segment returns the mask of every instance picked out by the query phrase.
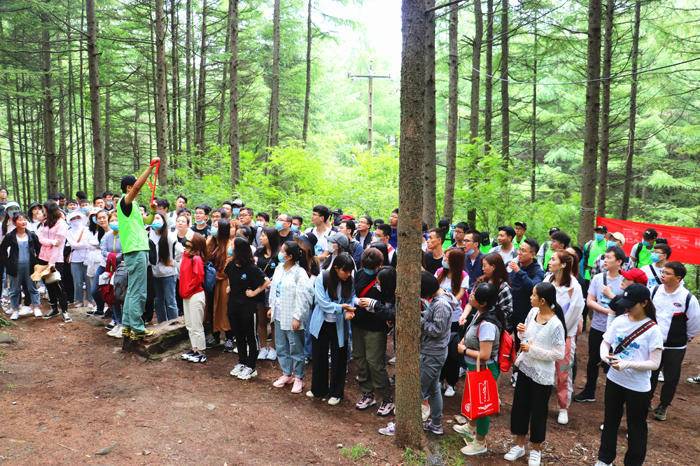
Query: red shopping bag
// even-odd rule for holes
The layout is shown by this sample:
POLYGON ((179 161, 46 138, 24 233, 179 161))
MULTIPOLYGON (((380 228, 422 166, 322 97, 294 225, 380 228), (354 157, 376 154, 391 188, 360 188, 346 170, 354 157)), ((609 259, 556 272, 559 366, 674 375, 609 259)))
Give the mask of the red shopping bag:
POLYGON ((480 370, 480 361, 477 359, 477 367, 475 371, 468 371, 465 380, 465 386, 461 406, 462 415, 468 419, 473 420, 499 413, 500 407, 498 389, 496 381, 491 371, 484 367, 483 370, 480 370))

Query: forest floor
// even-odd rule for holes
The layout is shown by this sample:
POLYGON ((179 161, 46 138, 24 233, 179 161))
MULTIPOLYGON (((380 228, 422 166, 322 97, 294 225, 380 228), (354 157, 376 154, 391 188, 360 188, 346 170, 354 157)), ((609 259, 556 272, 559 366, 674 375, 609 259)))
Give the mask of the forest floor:
MULTIPOLYGON (((238 356, 210 350, 208 364, 196 365, 178 360, 179 353, 154 362, 132 354, 121 354, 120 341, 106 336, 93 319, 73 310, 75 323, 65 324, 56 319, 47 321, 26 317, 2 331, 17 340, 0 346, 0 463, 17 464, 420 464, 426 461, 425 453, 398 450, 392 439, 376 433, 388 420, 353 408, 359 394, 351 363, 345 401, 336 407, 270 386, 278 374, 277 363, 262 362, 257 380, 242 382, 227 375, 238 356)), ((700 386, 686 384, 685 378, 700 372, 700 345, 694 344, 689 348, 677 396, 666 423, 650 420, 647 464, 696 464, 700 454, 700 386)), ((596 457, 602 418, 602 391, 599 387, 598 402, 572 405, 569 426, 556 424, 557 402, 552 398, 543 463, 548 464, 594 464, 596 457)), ((504 376, 499 384, 504 405, 503 413, 492 421, 488 455, 468 460, 459 453, 463 441, 452 430, 452 417, 459 409, 458 397, 445 400, 445 437, 432 440, 431 447, 444 464, 509 464, 501 458, 509 446, 508 427, 512 389, 504 376)), ((620 465, 626 446, 624 429, 620 429, 618 459, 620 465)), ((586 355, 586 335, 579 338, 579 355, 586 355)), ((586 363, 582 356, 579 367, 586 363)))

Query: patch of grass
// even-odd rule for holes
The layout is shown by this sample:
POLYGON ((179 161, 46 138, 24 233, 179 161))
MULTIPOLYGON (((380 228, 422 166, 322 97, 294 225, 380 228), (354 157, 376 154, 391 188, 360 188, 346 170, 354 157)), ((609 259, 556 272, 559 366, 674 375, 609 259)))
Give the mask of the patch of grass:
POLYGON ((0 317, 0 327, 8 327, 12 325, 12 323, 8 320, 1 316, 0 317))
POLYGON ((345 447, 340 450, 340 454, 347 459, 353 461, 357 461, 371 454, 371 449, 365 446, 361 442, 350 447, 345 447))
POLYGON ((446 435, 435 445, 442 457, 445 465, 446 464, 457 466, 466 465, 465 458, 461 453, 460 450, 465 445, 461 435, 446 435))
POLYGON ((427 459, 425 452, 421 451, 417 451, 410 448, 405 448, 403 455, 403 460, 406 465, 413 466, 420 466, 424 465, 427 459))

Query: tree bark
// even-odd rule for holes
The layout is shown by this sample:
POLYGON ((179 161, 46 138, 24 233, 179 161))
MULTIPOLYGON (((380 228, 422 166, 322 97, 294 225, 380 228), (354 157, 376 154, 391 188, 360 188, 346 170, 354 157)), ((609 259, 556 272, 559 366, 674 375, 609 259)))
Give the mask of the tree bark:
POLYGON ((493 106, 493 44, 494 38, 493 33, 494 11, 493 0, 487 0, 487 4, 486 47, 486 65, 485 88, 484 128, 484 133, 485 147, 487 152, 491 150, 492 132, 493 106))
POLYGON ((43 148, 46 160, 47 172, 47 188, 49 192, 54 193, 58 191, 58 187, 57 168, 55 146, 53 96, 52 97, 50 36, 49 34, 50 20, 47 13, 41 13, 42 27, 42 76, 43 98, 43 122, 44 146, 43 148))
POLYGON ((171 0, 170 7, 171 45, 171 76, 172 88, 171 95, 172 101, 171 105, 172 137, 172 143, 173 151, 171 165, 174 169, 176 167, 177 157, 182 149, 181 138, 181 127, 180 100, 179 63, 179 57, 178 53, 179 41, 179 37, 178 0, 171 0))
MULTIPOLYGON (((166 86, 167 80, 165 54, 165 41, 164 4, 164 0, 155 0, 156 55, 156 137, 157 155, 161 161, 158 176, 158 182, 163 187, 167 187, 168 173, 168 155, 167 150, 168 146, 167 117, 167 97, 166 86)), ((203 24, 203 31, 206 29, 203 24)))
MULTIPOLYGON (((68 60, 68 122, 68 169, 69 173, 68 178, 68 187, 65 192, 73 192, 74 164, 73 156, 75 145, 77 145, 77 121, 74 116, 75 100, 72 55, 74 54, 68 53, 68 60), (76 125, 76 138, 74 142, 73 128, 74 122, 76 125)), ((68 27, 66 35, 68 43, 72 44, 72 38, 71 29, 68 27)), ((67 10, 67 21, 70 21, 70 2, 69 0, 67 10)))
MULTIPOLYGON (((12 107, 9 84, 8 75, 4 73, 3 82, 5 89, 5 100, 7 131, 7 137, 9 145, 10 155, 10 160, 12 184, 12 193, 14 198, 19 198, 19 185, 18 181, 19 177, 17 172, 13 120, 12 111, 12 107)), ((5 40, 3 32, 3 22, 0 20, 0 40, 5 40)))
POLYGON ((640 24, 641 0, 636 0, 635 5, 635 13, 631 56, 632 62, 630 94, 628 141, 626 154, 625 173, 620 219, 627 219, 629 212, 629 204, 631 191, 633 180, 633 161, 635 148, 636 126, 637 101, 638 79, 638 65, 640 24))
POLYGON ((273 46, 272 55, 271 86, 270 112, 269 119, 269 131, 268 146, 271 147, 277 146, 279 141, 279 91, 280 69, 280 0, 274 0, 273 23, 273 46))
MULTIPOLYGON (((224 132, 224 127, 226 104, 226 91, 229 83, 227 75, 228 73, 229 63, 224 63, 222 69, 222 78, 220 88, 220 98, 218 110, 218 122, 217 145, 221 146, 223 144, 224 132)), ((225 57, 230 53, 230 39, 231 17, 229 13, 227 16, 227 22, 225 42, 225 57)))
POLYGON ((598 192, 597 203, 597 215, 604 217, 606 214, 608 171, 610 130, 611 86, 612 42, 612 37, 614 29, 614 18, 615 0, 607 0, 604 33, 602 83, 602 101, 600 131, 600 154, 598 192))
POLYGON ((191 155, 192 137, 192 65, 191 67, 192 59, 192 0, 186 0, 186 23, 185 46, 185 98, 185 130, 186 150, 188 161, 191 155))
POLYGON ((201 156, 205 151, 205 123, 206 101, 206 69, 207 47, 207 15, 208 11, 207 0, 203 0, 202 5, 201 43, 200 52, 199 77, 196 107, 195 132, 195 144, 197 154, 201 156))
POLYGON ((65 101, 67 97, 64 90, 63 79, 59 79, 59 84, 59 157, 61 164, 63 192, 70 192, 69 189, 68 156, 66 138, 66 134, 65 101))
POLYGON ((306 55, 306 74, 305 93, 304 106, 303 121, 302 140, 304 145, 306 145, 308 135, 310 102, 311 84, 311 62, 312 40, 312 0, 308 0, 307 5, 307 32, 306 55))
POLYGON ((105 161, 102 143, 101 130, 100 100, 99 89, 99 71, 98 58, 99 54, 96 43, 97 30, 95 10, 95 0, 86 0, 87 40, 88 61, 91 110, 91 121, 93 152, 94 159, 93 180, 94 192, 102 192, 106 190, 105 174, 105 161))
POLYGON ((581 211, 578 238, 578 243, 582 245, 592 237, 595 218, 595 194, 597 174, 596 166, 597 158, 598 134, 600 103, 599 101, 600 91, 601 28, 601 0, 589 0, 588 19, 587 70, 585 131, 584 150, 581 174, 582 185, 581 190, 581 211))
MULTIPOLYGON (((537 91, 538 69, 538 63, 537 50, 538 42, 537 19, 536 15, 533 21, 533 35, 534 39, 533 50, 533 79, 532 90, 533 94, 532 103, 532 115, 531 138, 531 186, 530 201, 534 204, 536 197, 536 180, 537 158, 537 91)), ((535 12, 535 15, 539 14, 535 12)))
POLYGON ((399 446, 419 449, 422 445, 423 435, 421 426, 420 407, 421 402, 419 372, 420 322, 419 310, 421 305, 419 293, 421 269, 421 233, 423 158, 424 154, 425 82, 426 47, 425 42, 427 25, 424 1, 402 0, 402 51, 400 104, 401 108, 399 205, 400 217, 398 228, 398 240, 401 253, 398 260, 397 274, 398 278, 396 293, 397 297, 396 336, 397 347, 396 384, 397 424, 396 439, 399 446))
MULTIPOLYGON (((480 77, 481 50, 483 31, 483 17, 481 7, 481 0, 474 0, 474 8, 475 32, 473 41, 472 54, 471 86, 470 107, 470 143, 474 144, 478 136, 479 125, 480 77)), ((467 214, 468 222, 471 226, 476 224, 476 209, 470 208, 467 214)), ((470 186, 473 182, 474 178, 474 170, 470 168, 469 172, 470 186)), ((471 165, 476 166, 476 160, 473 160, 471 165)))
POLYGON ((509 133, 510 129, 509 98, 509 73, 508 69, 509 63, 509 21, 508 17, 509 9, 509 0, 502 0, 501 5, 501 31, 500 35, 501 41, 501 71, 500 75, 501 87, 501 107, 500 111, 501 115, 501 155, 507 167, 510 163, 509 148, 510 150, 509 133))
MULTIPOLYGON (((423 207, 422 220, 430 227, 434 226, 436 215, 436 105, 435 100, 436 96, 435 71, 435 12, 431 11, 426 14, 427 20, 425 47, 426 45, 425 86, 424 148, 423 207)), ((435 0, 424 0, 426 11, 435 8, 435 0)))
POLYGON ((449 25, 449 76, 447 137, 446 158, 446 170, 444 203, 443 216, 451 222, 454 214, 454 189, 456 170, 457 140, 458 126, 458 84, 459 79, 458 74, 458 5, 454 4, 450 6, 449 25))
POLYGON ((238 114, 238 6, 238 0, 229 0, 229 37, 230 51, 229 74, 230 81, 229 86, 230 91, 229 96, 229 140, 231 167, 231 189, 232 193, 235 191, 240 179, 239 129, 238 114))
MULTIPOLYGON (((105 93, 105 120, 104 143, 104 156, 105 178, 105 190, 108 189, 110 183, 111 167, 111 88, 106 86, 105 93)), ((99 195, 102 191, 96 191, 95 194, 99 195)))
MULTIPOLYGON (((78 187, 87 193, 87 154, 85 118, 84 88, 84 67, 83 40, 84 33, 79 34, 79 87, 78 91, 80 112, 79 116, 81 133, 80 137, 81 141, 81 149, 80 158, 77 163, 78 173, 78 187)), ((85 13, 85 3, 83 0, 81 10, 81 22, 80 31, 84 31, 85 13)), ((71 193, 65 193, 67 196, 71 193)))

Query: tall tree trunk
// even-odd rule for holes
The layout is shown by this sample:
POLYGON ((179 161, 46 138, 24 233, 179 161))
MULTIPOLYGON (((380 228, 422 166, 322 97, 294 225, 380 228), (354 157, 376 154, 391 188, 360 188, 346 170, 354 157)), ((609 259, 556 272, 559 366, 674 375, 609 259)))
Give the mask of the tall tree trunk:
POLYGON ((41 13, 42 27, 42 77, 43 99, 43 123, 44 141, 43 148, 46 160, 47 172, 47 185, 48 191, 54 193, 58 191, 57 165, 56 160, 54 127, 53 114, 53 98, 52 94, 50 38, 49 28, 51 23, 47 13, 41 13))
POLYGON ((156 55, 156 85, 157 89, 156 100, 156 136, 157 154, 161 161, 158 176, 158 182, 163 187, 167 187, 168 173, 168 157, 167 150, 168 146, 167 118, 167 97, 166 86, 167 80, 165 54, 165 41, 164 4, 164 0, 155 0, 156 55))
POLYGON ((596 165, 597 159, 598 134, 600 103, 599 101, 600 89, 601 27, 601 0, 589 0, 588 17, 587 70, 584 153, 581 174, 582 185, 581 190, 581 212, 578 236, 578 243, 582 245, 592 237, 595 218, 595 195, 597 175, 596 165))
POLYGON ((238 0, 229 0, 229 38, 230 50, 229 77, 230 81, 229 86, 230 91, 229 98, 229 138, 231 169, 231 190, 235 191, 238 185, 240 178, 239 130, 238 113, 238 4, 238 0))
POLYGON ((486 65, 485 88, 484 130, 484 138, 487 152, 491 150, 493 109, 493 47, 494 37, 493 33, 494 9, 493 0, 487 0, 487 4, 486 47, 486 65))
MULTIPOLYGON (((68 141, 69 145, 68 156, 68 168, 69 172, 68 179, 68 186, 64 192, 73 192, 74 168, 73 154, 76 145, 78 145, 77 138, 77 121, 74 114, 75 100, 72 53, 68 53, 68 58, 68 119, 68 141), (73 136, 74 122, 76 126, 76 136, 75 143, 73 136)), ((72 39, 71 28, 67 28, 66 36, 68 44, 72 44, 72 39)), ((70 1, 68 1, 67 14, 66 21, 70 21, 70 1)))
POLYGON ((401 73, 401 105, 399 209, 401 215, 398 227, 399 248, 402 252, 398 260, 397 274, 399 278, 396 291, 397 298, 396 337, 397 348, 396 383, 397 424, 396 439, 401 447, 421 448, 423 437, 419 407, 421 402, 419 374, 420 315, 417 311, 421 306, 419 293, 421 269, 421 232, 423 161, 424 154, 425 82, 426 47, 425 42, 427 23, 424 1, 402 0, 402 33, 403 39, 401 73))
POLYGON ((68 154, 66 138, 67 134, 65 112, 65 101, 67 97, 64 90, 63 79, 59 79, 59 130, 60 134, 59 145, 59 156, 61 163, 63 192, 69 192, 68 154))
POLYGON ((133 171, 135 172, 139 170, 141 165, 141 153, 140 148, 138 128, 140 116, 139 98, 136 98, 134 104, 134 116, 133 131, 132 148, 134 156, 133 161, 133 171))
POLYGON ((273 43, 272 58, 271 83, 270 116, 269 114, 269 133, 268 146, 271 147, 277 146, 279 141, 279 92, 280 70, 280 0, 274 0, 273 23, 273 43))
POLYGON ((636 126, 637 101, 638 79, 638 57, 640 26, 641 0, 636 0, 635 5, 635 13, 631 55, 632 59, 632 78, 630 90, 629 122, 625 169, 625 176, 620 217, 622 219, 627 219, 629 212, 629 204, 632 184, 633 182, 633 161, 635 148, 636 126))
MULTIPOLYGON (((474 0, 474 8, 475 32, 473 41, 472 54, 471 88, 470 107, 470 143, 474 144, 478 134, 479 125, 480 77, 481 50, 483 31, 483 17, 481 9, 481 0, 474 0)), ((476 209, 470 208, 467 214, 469 224, 475 227, 476 221, 476 209)), ((470 186, 474 181, 474 170, 470 168, 469 170, 470 186)), ((471 165, 476 166, 476 160, 473 160, 471 165)))
POLYGON ((509 0, 501 0, 501 30, 500 34, 501 42, 501 71, 500 75, 501 87, 501 107, 500 111, 501 115, 501 154, 506 165, 510 164, 509 150, 510 146, 509 137, 510 126, 509 101, 509 73, 508 69, 509 61, 509 21, 508 17, 509 9, 509 0))
POLYGON ((614 18, 615 0, 607 0, 604 33, 602 83, 602 101, 600 131, 600 154, 598 192, 597 203, 597 215, 604 217, 606 214, 609 151, 610 129, 611 87, 612 39, 614 28, 614 18))
POLYGON ((206 102, 206 67, 207 45, 207 27, 206 23, 208 10, 207 0, 203 0, 202 5, 201 43, 200 52, 199 75, 199 80, 196 107, 195 138, 196 151, 201 156, 205 150, 205 124, 206 102))
MULTIPOLYGON (((77 188, 87 192, 87 155, 85 117, 84 87, 84 71, 83 36, 85 16, 85 1, 83 0, 81 10, 81 21, 79 39, 79 98, 80 114, 79 114, 81 134, 80 136, 81 140, 81 160, 78 161, 78 184, 77 188)), ((64 193, 69 197, 72 193, 64 193)))
POLYGON ((303 121, 302 140, 305 146, 307 141, 309 124, 310 101, 311 85, 311 63, 312 41, 312 0, 307 0, 307 26, 306 61, 306 72, 305 91, 304 106, 303 121))
POLYGON ((533 79, 532 90, 533 94, 532 103, 532 115, 531 138, 531 178, 530 201, 534 204, 536 197, 536 180, 537 158, 537 91, 538 69, 538 65, 537 48, 538 44, 537 17, 538 12, 535 12, 535 17, 533 21, 533 36, 534 40, 533 49, 533 79))
MULTIPOLYGON (((104 144, 104 155, 105 177, 105 189, 109 188, 111 171, 111 88, 107 87, 105 91, 105 121, 104 144)), ((101 194, 102 191, 96 191, 95 195, 101 194)))
POLYGON ((16 111, 17 133, 18 145, 19 167, 19 172, 13 173, 13 176, 17 177, 21 182, 21 186, 18 186, 19 190, 16 194, 18 202, 26 199, 26 183, 24 180, 27 170, 25 167, 24 162, 26 155, 26 145, 27 147, 25 131, 26 126, 26 118, 23 118, 21 113, 23 108, 22 101, 19 97, 24 88, 20 86, 20 81, 19 74, 15 73, 15 101, 16 111))
POLYGON ((449 27, 449 76, 448 109, 446 160, 446 172, 443 216, 452 222, 454 213, 454 189, 456 170, 457 140, 458 120, 458 58, 458 5, 455 3, 450 6, 449 27))
POLYGON ((172 168, 175 169, 178 157, 182 147, 181 140, 181 128, 179 74, 179 58, 178 54, 179 38, 178 0, 171 0, 170 22, 171 32, 171 69, 172 91, 171 116, 172 126, 172 143, 173 151, 171 163, 172 168))
POLYGON ((94 161, 93 176, 94 193, 100 193, 106 191, 105 170, 105 161, 102 143, 101 128, 101 120, 99 70, 98 58, 99 54, 96 43, 97 35, 97 28, 95 10, 95 0, 86 0, 87 40, 87 44, 89 75, 90 98, 91 106, 91 121, 93 152, 94 161))
POLYGON ((186 151, 188 160, 190 159, 192 142, 192 65, 191 67, 192 59, 192 0, 186 0, 186 21, 185 44, 185 106, 185 129, 186 151))
MULTIPOLYGON (((218 122, 217 145, 221 146, 223 144, 225 112, 226 108, 226 91, 229 83, 227 75, 228 73, 229 63, 224 63, 222 69, 222 78, 220 88, 220 98, 218 110, 218 122)), ((230 40, 231 16, 227 14, 227 24, 225 42, 225 54, 227 57, 230 52, 230 40)))
MULTIPOLYGON (((425 61, 425 93, 424 150, 423 199, 423 211, 422 215, 423 221, 430 227, 434 226, 436 215, 436 105, 435 100, 436 96, 435 81, 435 11, 430 11, 426 16, 427 22, 425 44, 426 50, 425 61)), ((435 0, 424 0, 426 11, 435 8, 435 0)))
MULTIPOLYGON (((13 120, 8 74, 4 74, 3 81, 5 92, 6 121, 7 125, 7 137, 9 145, 10 155, 10 160, 12 184, 12 194, 14 198, 19 199, 19 185, 18 181, 19 177, 17 172, 13 120)), ((0 20, 0 41, 4 41, 3 22, 0 20)))

